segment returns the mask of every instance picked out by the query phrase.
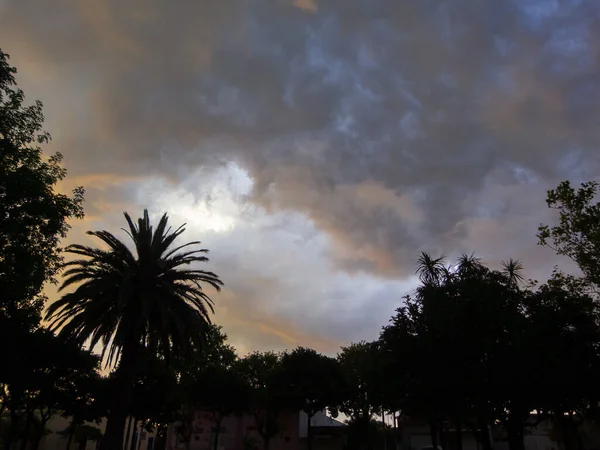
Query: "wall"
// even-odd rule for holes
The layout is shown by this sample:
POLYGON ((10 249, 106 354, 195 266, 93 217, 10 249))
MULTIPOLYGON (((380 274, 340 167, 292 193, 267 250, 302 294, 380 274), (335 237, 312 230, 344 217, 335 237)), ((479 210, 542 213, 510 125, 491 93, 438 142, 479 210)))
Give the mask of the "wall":
MULTIPOLYGON (((38 450, 67 450, 66 446, 68 441, 68 437, 63 437, 59 432, 67 428, 71 419, 64 418, 56 413, 48 422, 46 427, 50 432, 41 439, 38 450)), ((148 447, 149 438, 155 439, 155 432, 149 433, 142 431, 143 440, 136 442, 135 450, 150 450, 148 447)), ((96 441, 88 441, 85 446, 85 450, 95 450, 97 446, 96 441)), ((107 420, 103 419, 100 424, 88 423, 88 425, 95 426, 104 432, 107 420)), ((130 448, 133 431, 133 423, 132 428, 129 438, 126 435, 127 441, 127 449, 130 448)), ((73 442, 68 450, 79 450, 79 443, 73 442)), ((136 427, 139 433, 141 425, 138 421, 136 427)), ((129 418, 126 424, 125 435, 128 430, 129 418)), ((151 449, 154 450, 164 450, 162 449, 151 449)))
MULTIPOLYGON (((264 450, 264 442, 256 430, 255 419, 250 413, 238 416, 230 416, 223 419, 218 445, 219 450, 243 450, 245 438, 254 438, 257 444, 257 450, 264 450)), ((299 446, 299 417, 297 412, 289 412, 280 414, 280 424, 281 432, 271 439, 269 450, 298 450, 299 446)), ((215 423, 212 413, 204 411, 197 411, 193 425, 194 431, 191 438, 189 450, 212 450, 214 442, 214 431, 215 423)), ((167 439, 167 450, 183 449, 185 446, 174 431, 173 427, 170 427, 167 439)))

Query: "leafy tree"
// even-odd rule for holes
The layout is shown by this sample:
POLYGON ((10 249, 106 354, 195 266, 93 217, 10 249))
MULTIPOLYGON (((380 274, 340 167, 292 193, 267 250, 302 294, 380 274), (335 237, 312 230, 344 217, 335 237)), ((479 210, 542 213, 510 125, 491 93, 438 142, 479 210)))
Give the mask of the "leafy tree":
POLYGON ((30 327, 38 324, 43 303, 40 293, 45 282, 53 280, 63 261, 59 246, 60 239, 65 237, 69 228, 68 219, 83 217, 83 188, 76 188, 70 197, 56 191, 57 184, 66 177, 66 171, 61 165, 62 157, 59 152, 47 158, 43 155, 40 145, 49 142, 51 136, 42 130, 43 117, 42 103, 38 101, 28 107, 24 105, 24 92, 16 86, 15 77, 16 69, 8 64, 8 55, 0 51, 0 290, 2 297, 0 304, 0 314, 21 321, 30 321, 30 327))
POLYGON ((233 347, 227 341, 227 336, 223 331, 222 327, 212 324, 208 327, 205 339, 205 346, 193 348, 191 354, 184 360, 178 362, 176 369, 178 377, 177 398, 180 404, 177 416, 178 432, 188 447, 191 439, 196 410, 202 408, 210 409, 213 413, 215 420, 222 421, 223 417, 231 412, 235 412, 244 404, 246 395, 237 376, 236 367, 237 356, 233 347), (225 394, 228 387, 241 396, 237 399, 225 394))
POLYGON ((134 383, 137 375, 137 366, 140 356, 146 352, 159 355, 167 361, 173 356, 182 356, 192 346, 203 346, 203 336, 210 322, 209 312, 212 308, 212 301, 202 288, 202 284, 207 284, 219 291, 222 282, 215 273, 193 268, 183 268, 191 264, 206 262, 205 249, 187 249, 200 243, 192 242, 174 247, 175 240, 186 230, 183 226, 171 231, 166 213, 153 230, 148 213, 144 211, 143 218, 139 219, 137 225, 125 214, 129 228, 128 232, 135 246, 135 253, 108 231, 87 232, 101 240, 107 249, 94 248, 81 245, 70 245, 66 251, 80 258, 67 263, 61 290, 77 285, 74 291, 64 295, 47 309, 47 316, 53 330, 59 330, 59 336, 81 345, 88 343, 91 349, 101 344, 103 357, 107 357, 108 364, 112 364, 118 359, 106 430, 102 445, 106 449, 118 448, 122 441, 127 413, 131 403, 134 383))
POLYGON ((85 434, 85 439, 91 439, 99 441, 101 436, 95 435, 87 435, 88 432, 95 433, 91 428, 100 431, 96 428, 85 423, 88 422, 94 422, 99 424, 102 418, 106 416, 107 412, 106 403, 105 399, 109 397, 110 393, 107 389, 108 385, 108 379, 102 377, 95 371, 91 373, 83 373, 70 381, 74 384, 73 388, 66 397, 63 404, 60 409, 63 417, 70 419, 69 425, 61 433, 67 437, 66 450, 70 448, 73 438, 78 443, 85 434))
POLYGON ((571 185, 569 181, 562 181, 555 190, 548 191, 547 200, 548 207, 557 210, 560 218, 556 226, 540 225, 537 236, 540 244, 554 249, 558 254, 567 256, 576 262, 588 281, 598 287, 600 286, 600 202, 598 201, 599 187, 598 183, 594 181, 583 183, 576 191, 571 185))
MULTIPOLYGON (((173 423, 176 418, 176 413, 180 407, 178 395, 177 377, 174 368, 167 365, 164 360, 152 354, 147 354, 140 358, 138 375, 134 384, 131 406, 129 410, 129 415, 134 418, 133 423, 141 421, 143 428, 149 431, 166 428, 169 423, 173 423)), ((133 447, 135 442, 131 442, 133 447)))
POLYGON ((87 381, 97 379, 98 358, 90 353, 82 350, 73 345, 66 345, 44 328, 24 336, 24 340, 20 344, 21 356, 18 362, 20 370, 4 380, 8 388, 5 400, 11 416, 11 427, 4 441, 5 448, 9 448, 16 439, 21 440, 21 448, 25 448, 31 437, 35 448, 43 435, 47 421, 58 411, 68 408, 82 396, 89 395, 88 391, 89 385, 87 381))
POLYGON ((336 360, 318 353, 312 349, 298 347, 291 352, 282 354, 281 384, 285 386, 290 400, 290 405, 296 409, 304 412, 307 416, 307 435, 308 449, 311 450, 312 446, 311 419, 318 412, 330 407, 336 407, 341 401, 341 386, 343 385, 342 372, 336 360))
MULTIPOLYGON (((442 260, 423 254, 419 262, 419 273, 422 283, 413 296, 408 296, 403 307, 399 308, 390 325, 383 330, 380 341, 387 363, 398 376, 384 384, 398 396, 396 404, 409 414, 422 417, 430 422, 433 446, 440 442, 445 448, 444 433, 438 433, 446 417, 455 421, 457 429, 462 429, 462 423, 475 421, 470 426, 480 429, 479 437, 484 448, 491 449, 487 425, 494 420, 501 420, 508 427, 514 448, 519 448, 519 437, 522 446, 523 423, 537 404, 534 395, 526 396, 521 391, 530 383, 526 377, 528 362, 526 347, 522 344, 526 322, 522 312, 525 292, 519 287, 522 267, 516 260, 505 263, 504 272, 487 269, 474 255, 463 255, 449 269, 442 260), (515 371, 513 367, 522 367, 524 371, 515 371)), ((456 447, 461 448, 462 444, 459 432, 456 447)))
POLYGON ((281 429, 280 415, 285 409, 290 409, 290 405, 281 376, 281 365, 282 355, 274 352, 254 352, 241 359, 239 363, 240 372, 250 387, 250 411, 254 415, 257 431, 263 440, 265 450, 269 450, 271 440, 281 429))
POLYGON ((203 394, 201 398, 202 409, 209 411, 212 415, 214 426, 214 450, 217 450, 222 422, 224 418, 233 414, 241 414, 249 409, 250 390, 236 363, 235 365, 229 367, 216 365, 207 367, 207 369, 202 376, 200 389, 203 394))
POLYGON ((600 400, 600 392, 597 386, 600 366, 600 329, 598 320, 600 316, 600 307, 593 297, 585 280, 561 273, 556 269, 549 281, 528 297, 527 312, 529 325, 527 341, 531 343, 528 356, 533 359, 529 376, 535 380, 540 400, 539 412, 553 415, 558 433, 567 450, 580 448, 577 427, 581 420, 590 417, 600 400))
POLYGON ((371 422, 375 415, 381 413, 383 401, 380 388, 382 380, 380 374, 381 360, 377 343, 361 341, 342 348, 337 357, 343 376, 343 396, 338 410, 349 417, 349 421, 357 432, 357 436, 363 436, 357 442, 363 447, 369 444, 369 433, 371 422))

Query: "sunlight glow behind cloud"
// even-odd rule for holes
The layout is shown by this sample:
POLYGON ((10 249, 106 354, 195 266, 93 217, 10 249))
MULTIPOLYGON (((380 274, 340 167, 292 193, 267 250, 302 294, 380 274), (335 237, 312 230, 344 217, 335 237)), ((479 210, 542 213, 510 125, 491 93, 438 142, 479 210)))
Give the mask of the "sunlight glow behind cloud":
POLYGON ((232 231, 244 214, 244 200, 252 188, 252 182, 247 173, 236 164, 230 163, 210 173, 202 168, 192 173, 184 182, 176 184, 163 178, 141 182, 136 188, 137 203, 148 207, 155 217, 167 211, 173 224, 186 223, 188 229, 198 232, 211 232, 226 233, 232 231))

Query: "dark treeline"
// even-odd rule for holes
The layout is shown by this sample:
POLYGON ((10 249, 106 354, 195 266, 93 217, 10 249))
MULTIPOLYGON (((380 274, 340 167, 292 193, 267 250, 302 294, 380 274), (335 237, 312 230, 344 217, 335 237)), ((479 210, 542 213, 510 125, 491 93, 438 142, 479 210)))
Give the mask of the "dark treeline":
MULTIPOLYGON (((409 418, 428 422, 433 445, 446 448, 444 428, 475 431, 483 450, 491 450, 490 427, 504 427, 511 450, 522 450, 531 416, 553 422, 555 434, 566 450, 585 448, 578 429, 582 422, 600 420, 600 332, 598 292, 600 285, 600 205, 597 201, 598 185, 591 181, 574 190, 567 181, 548 193, 548 206, 558 211, 557 226, 540 226, 536 239, 576 262, 583 275, 574 277, 556 269, 544 284, 526 279, 520 262, 512 260, 492 269, 474 256, 464 255, 452 262, 423 253, 416 264, 421 285, 406 298, 376 341, 355 343, 341 349, 335 359, 303 347, 287 352, 256 352, 239 358, 222 329, 209 321, 213 303, 205 288, 217 292, 223 283, 217 275, 201 268, 209 261, 199 242, 180 243, 184 228, 170 229, 166 215, 153 227, 147 212, 136 223, 126 214, 130 243, 124 243, 107 231, 89 232, 103 247, 72 245, 63 250, 59 247, 69 228, 67 221, 83 217, 83 188, 76 188, 70 196, 57 192, 56 186, 66 175, 59 153, 45 158, 40 146, 50 139, 42 129, 42 104, 24 105, 24 93, 17 88, 8 57, 0 51, 0 337, 2 345, 0 372, 0 448, 8 450, 37 449, 53 415, 68 417, 68 426, 59 432, 66 438, 65 448, 87 439, 100 440, 103 450, 121 449, 128 416, 159 432, 156 448, 164 448, 166 427, 170 424, 189 447, 197 408, 212 413, 217 434, 224 417, 241 413, 252 414, 264 449, 281 432, 283 412, 302 410, 310 417, 326 409, 334 416, 342 412, 348 419, 351 446, 361 449, 395 447, 398 436, 377 420, 385 414, 399 421, 409 418), (62 296, 46 308, 43 286, 59 280, 62 296), (98 425, 103 417, 108 418, 104 435, 98 425)), ((455 448, 462 450, 461 432, 456 433, 455 448)), ((309 450, 313 441, 309 422, 307 433, 309 450)))

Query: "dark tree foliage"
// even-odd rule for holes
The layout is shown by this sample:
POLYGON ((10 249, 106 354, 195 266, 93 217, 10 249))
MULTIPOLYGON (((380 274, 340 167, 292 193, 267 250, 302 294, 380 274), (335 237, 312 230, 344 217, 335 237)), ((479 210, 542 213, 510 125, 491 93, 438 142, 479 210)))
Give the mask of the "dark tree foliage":
POLYGON ((420 417, 430 423, 434 445, 442 444, 444 421, 451 420, 458 428, 470 423, 471 428, 480 430, 479 437, 484 448, 491 448, 487 431, 488 424, 495 420, 507 420, 525 412, 526 417, 531 410, 529 398, 522 395, 516 396, 515 387, 519 385, 524 388, 528 381, 521 371, 512 370, 518 363, 522 368, 528 363, 519 345, 524 328, 524 318, 522 314, 522 297, 518 286, 519 266, 516 262, 509 263, 513 276, 488 269, 474 256, 463 255, 452 268, 447 268, 442 260, 423 255, 418 272, 423 283, 413 296, 408 296, 389 326, 384 328, 380 341, 388 367, 385 372, 400 375, 389 379, 390 390, 397 398, 395 407, 414 417, 420 417), (508 417, 500 417, 499 412, 510 412, 508 417))
POLYGON ((17 370, 6 369, 3 373, 5 388, 2 407, 9 411, 11 423, 4 438, 4 447, 9 449, 12 442, 19 441, 24 445, 30 440, 35 448, 43 435, 46 423, 53 415, 67 410, 74 411, 79 403, 88 401, 95 396, 99 380, 97 370, 99 363, 98 357, 73 345, 66 344, 47 330, 41 328, 33 332, 19 336, 19 355, 15 360, 19 366, 17 370))
POLYGON ((168 216, 164 214, 155 229, 152 225, 147 209, 136 224, 125 212, 129 235, 134 245, 134 252, 107 230, 87 233, 103 241, 106 249, 75 245, 68 246, 66 251, 80 258, 67 262, 61 290, 76 286, 72 292, 66 294, 48 307, 47 316, 53 330, 57 330, 62 338, 80 345, 88 344, 93 349, 98 343, 102 348, 102 357, 107 356, 109 365, 120 359, 114 377, 112 403, 109 408, 106 433, 102 444, 104 448, 118 448, 122 442, 127 413, 131 405, 133 389, 140 357, 148 353, 159 356, 167 362, 173 357, 184 357, 193 347, 202 348, 210 322, 209 313, 212 309, 212 301, 203 289, 203 285, 208 285, 219 291, 222 281, 213 273, 189 266, 208 261, 205 249, 197 248, 200 242, 191 242, 176 246, 177 240, 186 229, 182 226, 172 231, 168 226, 168 216))
POLYGON ((184 360, 179 361, 175 368, 178 379, 178 383, 175 397, 179 403, 176 414, 177 420, 177 431, 185 443, 189 447, 193 431, 193 425, 196 411, 201 409, 211 411, 215 422, 221 423, 225 416, 243 411, 246 407, 248 395, 248 390, 245 380, 240 373, 237 366, 237 356, 234 349, 227 341, 227 336, 220 326, 210 325, 206 333, 205 344, 201 347, 195 347, 190 355, 184 360))
POLYGON ((16 85, 15 79, 16 69, 10 66, 7 55, 0 50, 0 294, 0 314, 12 317, 19 316, 18 321, 31 321, 30 325, 38 325, 44 298, 39 296, 45 282, 54 280, 62 262, 59 245, 69 229, 68 219, 83 217, 83 188, 76 188, 70 196, 57 192, 57 184, 65 178, 67 172, 61 165, 62 157, 59 152, 48 157, 44 155, 40 146, 50 141, 50 135, 42 130, 43 119, 42 103, 38 101, 26 107, 24 93, 16 85))
POLYGON ((567 450, 579 448, 577 427, 583 419, 592 417, 596 414, 600 400, 600 389, 597 381, 600 376, 600 329, 598 325, 600 316, 600 307, 585 281, 555 270, 550 280, 535 292, 530 294, 527 303, 527 313, 529 326, 526 338, 530 345, 529 356, 532 360, 530 376, 535 382, 539 403, 539 410, 554 418, 556 430, 567 450))
POLYGON ((282 359, 282 368, 280 376, 280 380, 285 389, 289 398, 290 406, 307 414, 307 433, 308 449, 312 449, 311 419, 315 414, 328 408, 334 408, 341 403, 343 391, 343 374, 338 362, 334 359, 318 353, 312 349, 299 347, 290 352, 284 353, 282 359))
POLYGON ((584 183, 576 190, 569 181, 562 181, 555 190, 548 191, 547 200, 548 207, 557 211, 559 215, 558 224, 552 226, 540 225, 538 232, 539 243, 553 248, 558 254, 565 255, 575 261, 584 274, 587 280, 598 288, 600 284, 600 202, 598 197, 600 193, 598 183, 594 181, 584 183))
POLYGON ((282 431, 281 414, 285 411, 291 409, 290 399, 287 393, 286 388, 282 380, 282 355, 274 352, 253 352, 242 359, 239 363, 240 372, 247 382, 250 388, 249 405, 249 411, 254 415, 257 431, 263 440, 265 450, 269 450, 270 443, 273 437, 282 431))
POLYGON ((381 413, 385 402, 381 382, 381 353, 377 343, 361 341, 342 348, 337 357, 343 376, 342 387, 342 397, 338 410, 347 416, 357 439, 357 445, 361 448, 368 448, 370 441, 371 423, 375 416, 381 413))

